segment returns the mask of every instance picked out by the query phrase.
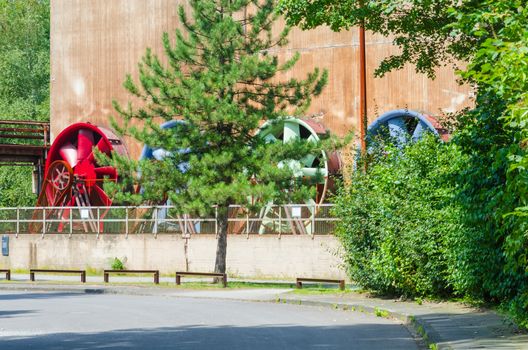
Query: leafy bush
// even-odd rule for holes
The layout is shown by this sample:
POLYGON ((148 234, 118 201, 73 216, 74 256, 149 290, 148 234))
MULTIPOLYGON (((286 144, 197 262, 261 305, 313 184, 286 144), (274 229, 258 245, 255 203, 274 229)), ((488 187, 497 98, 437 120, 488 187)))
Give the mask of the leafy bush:
POLYGON ((111 268, 114 270, 125 270, 125 268, 124 263, 118 258, 116 256, 112 262, 111 268))
MULTIPOLYGON (((0 33, 0 119, 15 120, 49 120, 50 50, 49 45, 50 41, 49 37, 50 27, 49 15, 50 11, 49 0, 34 0, 20 1, 0 0, 0 21, 2 29, 0 33)), ((32 187, 32 167, 6 167, 0 166, 0 206, 29 206, 35 204, 37 197, 31 193, 32 187)))
POLYGON ((463 163, 461 154, 455 145, 442 143, 432 136, 427 136, 422 140, 401 150, 389 145, 384 147, 381 156, 375 157, 365 174, 357 170, 353 176, 351 185, 337 195, 335 212, 342 220, 335 231, 345 247, 347 265, 352 279, 367 288, 385 293, 412 296, 446 295, 451 293, 449 278, 449 247, 453 234, 463 229, 459 223, 460 208, 453 200, 457 190, 451 179, 463 163))
POLYGON ((459 232, 455 237, 453 253, 458 258, 451 266, 452 283, 456 291, 468 296, 498 303, 510 311, 520 325, 528 327, 528 280, 527 257, 528 252, 527 217, 522 214, 522 207, 527 204, 526 168, 513 166, 516 160, 525 158, 526 152, 517 140, 519 131, 507 125, 498 116, 504 115, 507 108, 506 103, 494 94, 480 95, 475 109, 461 116, 459 130, 452 142, 456 143, 466 156, 466 163, 456 180, 460 190, 456 200, 462 207, 461 224, 471 229, 459 232), (513 211, 518 215, 510 215, 513 211))
POLYGON ((520 326, 528 327, 528 214, 527 146, 519 138, 520 131, 504 123, 498 116, 504 115, 508 105, 492 93, 479 96, 475 108, 458 116, 458 129, 449 143, 442 143, 430 137, 401 149, 385 145, 369 159, 370 163, 366 175, 358 171, 353 174, 351 187, 341 190, 336 199, 336 214, 342 219, 336 232, 345 246, 347 263, 351 277, 364 287, 384 293, 412 296, 439 296, 456 295, 498 304, 512 315, 520 326))
POLYGON ((33 206, 36 202, 37 197, 32 192, 32 167, 20 167, 0 166, 0 207, 21 206, 33 206))

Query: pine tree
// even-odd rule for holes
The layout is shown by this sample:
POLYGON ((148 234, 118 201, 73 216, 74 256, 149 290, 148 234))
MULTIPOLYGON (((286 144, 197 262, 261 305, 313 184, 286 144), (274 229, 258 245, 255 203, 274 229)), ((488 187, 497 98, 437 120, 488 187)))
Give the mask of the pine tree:
POLYGON ((310 195, 310 189, 299 181, 292 181, 294 171, 287 166, 276 166, 282 161, 300 159, 318 146, 297 141, 286 144, 268 143, 261 137, 255 137, 255 132, 265 120, 278 127, 286 115, 298 115, 308 107, 312 97, 319 94, 326 83, 328 73, 314 69, 304 80, 292 79, 280 81, 280 75, 293 67, 299 59, 299 54, 281 63, 272 49, 286 45, 289 31, 287 27, 275 35, 278 16, 274 8, 274 0, 189 0, 193 19, 189 19, 183 7, 179 7, 179 15, 183 30, 175 30, 175 36, 163 35, 165 60, 160 59, 148 48, 139 66, 139 83, 128 76, 124 84, 125 89, 143 101, 140 107, 124 106, 113 102, 124 123, 113 125, 123 134, 130 134, 140 142, 170 151, 170 155, 159 162, 114 160, 121 174, 128 174, 122 182, 123 189, 138 179, 142 188, 141 196, 125 193, 117 195, 122 200, 145 200, 158 201, 168 197, 178 212, 194 215, 217 215, 218 239, 215 272, 225 272, 229 205, 248 203, 248 198, 258 198, 261 204, 300 200, 310 195), (181 118, 184 122, 171 129, 161 129, 158 123, 181 118))

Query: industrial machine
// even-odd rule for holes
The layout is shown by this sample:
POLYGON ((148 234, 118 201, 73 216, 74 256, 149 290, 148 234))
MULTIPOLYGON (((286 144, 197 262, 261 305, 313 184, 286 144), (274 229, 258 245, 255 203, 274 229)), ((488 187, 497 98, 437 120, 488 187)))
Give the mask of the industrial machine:
POLYGON ((447 142, 449 135, 447 131, 441 127, 439 122, 435 118, 409 110, 402 109, 391 111, 382 115, 369 125, 367 132, 367 144, 371 145, 369 148, 378 143, 378 140, 384 140, 389 139, 401 146, 407 143, 419 140, 428 132, 432 133, 447 142))
MULTIPOLYGON (((329 191, 333 188, 335 176, 339 174, 343 165, 339 152, 322 152, 318 154, 310 154, 299 161, 287 160, 280 162, 279 166, 289 166, 296 177, 306 184, 315 186, 315 197, 306 200, 301 207, 293 203, 289 206, 281 207, 268 203, 259 213, 260 224, 258 230, 259 234, 281 231, 287 233, 299 234, 314 233, 315 229, 315 223, 314 219, 317 214, 329 191), (279 225, 278 217, 285 219, 279 225)), ((317 142, 329 136, 329 131, 320 123, 311 119, 301 119, 291 117, 280 123, 280 129, 268 123, 262 124, 257 136, 262 137, 268 142, 277 142, 286 143, 300 139, 309 142, 317 142)))
MULTIPOLYGON (((128 156, 127 150, 120 138, 110 130, 87 123, 76 123, 63 130, 56 138, 49 150, 45 166, 45 174, 41 192, 37 205, 41 207, 52 207, 45 214, 48 225, 56 224, 56 232, 62 232, 67 219, 72 217, 71 208, 77 207, 82 219, 86 219, 76 230, 88 232, 103 232, 102 224, 94 220, 93 207, 108 207, 112 205, 112 195, 105 192, 103 181, 118 181, 118 172, 113 166, 99 164, 95 152, 99 152, 111 158, 113 154, 128 156)), ((284 159, 277 166, 289 166, 296 179, 314 187, 315 196, 301 203, 291 203, 285 206, 278 206, 273 203, 263 203, 258 213, 248 213, 242 209, 233 211, 230 215, 234 219, 229 231, 236 233, 274 233, 311 234, 322 231, 317 226, 316 217, 321 210, 329 192, 333 189, 336 176, 340 175, 343 165, 339 152, 322 152, 315 154, 311 154, 299 160, 284 159), (244 216, 252 219, 245 221, 236 219, 244 216)), ((390 138, 401 146, 408 142, 416 141, 429 132, 446 140, 449 135, 434 118, 407 110, 396 110, 387 113, 378 118, 368 127, 367 136, 369 148, 374 147, 377 141, 381 139, 390 138)), ((314 119, 302 119, 290 117, 276 124, 268 122, 263 124, 256 133, 254 137, 261 137, 267 142, 277 142, 285 144, 297 140, 304 140, 308 142, 317 142, 329 136, 329 132, 324 125, 314 119)), ((143 217, 156 215, 155 226, 143 227, 139 231, 152 230, 158 232, 159 227, 164 226, 163 230, 191 233, 210 232, 207 227, 201 224, 199 220, 186 216, 170 217, 167 209, 159 208, 153 213, 135 211, 134 215, 143 217)), ((171 151, 145 145, 140 156, 140 160, 161 161, 171 154, 171 151)), ((172 120, 161 125, 162 130, 180 126, 183 121, 172 120)), ((170 201, 166 200, 161 203, 148 203, 157 206, 171 205, 170 201)), ((32 231, 40 231, 43 225, 35 223, 32 227, 32 231)), ((179 171, 185 171, 187 164, 178 164, 179 171)), ((97 216, 100 220, 106 213, 99 212, 97 216)), ((249 203, 259 198, 248 198, 249 203)))
MULTIPOLYGON (((123 156, 127 156, 127 151, 122 141, 111 130, 88 123, 77 123, 69 126, 58 135, 51 146, 46 160, 44 180, 41 193, 38 198, 37 206, 44 207, 52 207, 56 209, 46 211, 46 218, 50 225, 58 219, 57 231, 61 232, 64 224, 61 220, 66 220, 70 215, 70 207, 87 207, 82 212, 88 223, 84 225, 84 231, 88 232, 102 229, 89 219, 94 217, 91 207, 112 205, 112 196, 105 192, 102 181, 117 181, 118 173, 114 167, 99 164, 94 153, 94 149, 110 158, 114 152, 123 156)), ((34 224, 32 231, 37 231, 41 228, 34 224)), ((104 214, 98 216, 104 218, 104 214)))

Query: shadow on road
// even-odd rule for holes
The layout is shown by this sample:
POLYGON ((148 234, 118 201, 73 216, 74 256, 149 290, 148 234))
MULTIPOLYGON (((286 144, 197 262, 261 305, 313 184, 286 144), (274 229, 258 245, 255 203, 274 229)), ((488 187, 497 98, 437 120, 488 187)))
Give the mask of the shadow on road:
MULTIPOLYGON (((19 315, 22 315, 34 313, 37 311, 31 310, 19 310, 1 311, 0 309, 0 318, 8 318, 15 317, 19 315)), ((1 333, 1 329, 0 331, 1 333)))
POLYGON ((83 293, 75 293, 67 292, 69 293, 59 292, 51 292, 49 293, 24 293, 4 294, 0 294, 0 301, 5 300, 18 300, 29 299, 33 300, 38 299, 50 299, 55 298, 74 297, 83 296, 83 293))
POLYGON ((350 349, 407 350, 418 349, 413 339, 399 325, 371 324, 369 325, 334 326, 309 326, 269 325, 246 327, 220 326, 215 327, 194 325, 175 328, 168 327, 149 329, 133 329, 119 330, 97 333, 58 333, 25 337, 1 337, 2 350, 15 349, 37 349, 41 350, 62 349, 78 350, 93 349, 172 349, 239 350, 300 349, 350 349))

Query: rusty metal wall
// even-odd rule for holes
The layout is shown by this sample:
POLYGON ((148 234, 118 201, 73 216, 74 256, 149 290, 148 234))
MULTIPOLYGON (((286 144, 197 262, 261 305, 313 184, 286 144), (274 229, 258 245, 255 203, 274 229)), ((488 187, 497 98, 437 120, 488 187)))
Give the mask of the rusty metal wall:
MULTIPOLYGON (((122 86, 127 72, 137 77, 137 64, 148 47, 161 54, 161 37, 163 32, 172 32, 178 25, 177 6, 186 0, 51 0, 51 119, 52 137, 73 122, 86 121, 107 127, 111 116, 117 116, 112 106, 112 99, 125 104, 130 98, 122 86)), ((315 67, 328 68, 330 73, 328 85, 321 96, 315 99, 307 114, 316 116, 336 134, 342 135, 358 126, 359 105, 358 36, 357 30, 335 33, 326 28, 307 31, 295 29, 291 32, 289 45, 279 50, 278 55, 284 59, 290 57, 298 50, 301 54, 301 60, 288 76, 303 77, 315 67)), ((435 82, 423 75, 416 74, 411 66, 381 78, 373 78, 373 72, 381 60, 388 55, 397 52, 390 39, 367 34, 368 114, 371 120, 388 111, 399 108, 407 108, 434 115, 456 111, 471 104, 468 87, 458 85, 453 70, 449 67, 439 69, 435 82)), ((132 157, 137 157, 142 146, 128 138, 126 143, 132 157)))

